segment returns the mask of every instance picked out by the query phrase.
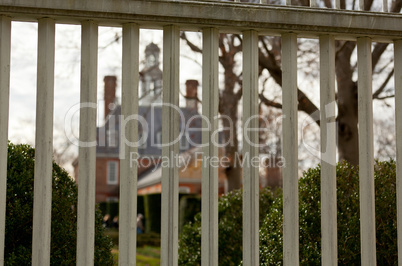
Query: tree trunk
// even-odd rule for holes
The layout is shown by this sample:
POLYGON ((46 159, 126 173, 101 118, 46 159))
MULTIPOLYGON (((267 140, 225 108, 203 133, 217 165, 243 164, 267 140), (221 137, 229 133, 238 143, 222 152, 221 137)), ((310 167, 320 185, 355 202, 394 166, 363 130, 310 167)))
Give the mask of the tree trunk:
POLYGON ((229 160, 229 166, 225 170, 228 182, 228 191, 230 191, 241 188, 242 184, 242 178, 241 159, 238 153, 238 147, 239 145, 237 136, 238 108, 239 98, 238 94, 234 93, 237 77, 230 66, 229 68, 225 69, 224 77, 225 81, 225 87, 222 93, 220 101, 219 112, 223 116, 222 121, 223 126, 226 130, 223 132, 225 147, 225 155, 229 160))
POLYGON ((224 69, 224 87, 220 95, 219 104, 219 112, 224 129, 223 134, 223 142, 225 149, 225 155, 229 160, 229 164, 226 168, 225 171, 228 183, 228 191, 242 188, 242 175, 241 158, 239 155, 239 146, 237 126, 238 118, 238 105, 242 95, 241 88, 239 91, 235 91, 236 84, 242 85, 235 71, 236 62, 235 57, 236 54, 241 51, 241 45, 235 45, 235 40, 236 38, 241 42, 240 36, 234 35, 221 34, 219 40, 219 47, 221 54, 219 60, 224 69))
POLYGON ((358 165, 359 161, 358 129, 357 93, 357 83, 353 81, 352 77, 353 75, 353 70, 350 63, 350 58, 355 46, 355 42, 347 42, 342 44, 338 41, 337 45, 342 47, 337 54, 336 59, 336 71, 338 90, 338 115, 337 119, 338 125, 338 148, 339 160, 345 160, 354 165, 358 165))

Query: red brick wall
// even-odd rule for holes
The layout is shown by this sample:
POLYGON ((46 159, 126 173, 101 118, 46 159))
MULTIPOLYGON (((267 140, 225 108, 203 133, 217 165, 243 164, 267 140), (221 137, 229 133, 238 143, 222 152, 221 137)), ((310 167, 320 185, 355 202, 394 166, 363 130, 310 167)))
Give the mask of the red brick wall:
POLYGON ((96 202, 102 202, 106 201, 110 197, 114 197, 118 198, 119 197, 118 190, 119 192, 120 173, 120 169, 119 162, 118 158, 97 158, 96 163, 96 202), (107 165, 108 161, 114 161, 118 162, 118 183, 115 185, 111 185, 107 184, 107 165))

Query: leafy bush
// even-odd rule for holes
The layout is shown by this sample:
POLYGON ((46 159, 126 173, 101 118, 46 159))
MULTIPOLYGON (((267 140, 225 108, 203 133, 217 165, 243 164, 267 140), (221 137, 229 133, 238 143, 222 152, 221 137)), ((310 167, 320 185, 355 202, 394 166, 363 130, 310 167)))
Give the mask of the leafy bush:
MULTIPOLYGON (((33 199, 34 171, 34 156, 35 150, 27 145, 17 145, 9 144, 8 151, 7 194, 5 252, 5 265, 31 265, 32 241, 33 199)), ((67 172, 55 163, 53 163, 52 190, 52 211, 51 234, 51 265, 74 265, 76 258, 77 216, 76 212, 77 208, 77 187, 74 181, 69 177, 67 172)), ((104 235, 102 224, 102 213, 97 208, 95 218, 95 265, 112 265, 111 242, 109 238, 104 235)))
MULTIPOLYGON (((361 256, 360 251, 359 186, 358 169, 343 161, 337 165, 337 207, 338 213, 337 217, 338 231, 338 263, 344 265, 360 265, 361 256)), ((375 196, 377 265, 397 265, 396 189, 395 172, 395 161, 375 163, 375 196)), ((321 265, 321 236, 320 193, 320 166, 304 173, 303 177, 299 182, 300 254, 300 264, 321 265)), ((260 231, 260 256, 261 264, 272 265, 282 265, 282 246, 283 242, 282 235, 283 218, 282 207, 282 198, 277 198, 273 204, 270 212, 265 219, 260 231)))
MULTIPOLYGON (((359 175, 358 169, 345 162, 337 164, 337 214, 338 234, 338 263, 342 265, 361 265, 360 245, 359 175)), ((375 163, 375 192, 377 265, 397 265, 397 239, 395 161, 375 163)), ((299 204, 300 264, 305 265, 321 265, 321 259, 320 169, 320 168, 319 166, 305 172, 299 182, 299 204)), ((283 201, 279 191, 272 192, 267 190, 261 191, 260 208, 260 265, 283 265, 283 201)), ((219 265, 237 265, 241 263, 242 251, 242 198, 241 191, 236 191, 221 198, 219 204, 219 265)), ((197 214, 195 222, 184 226, 183 232, 180 237, 179 263, 185 265, 199 265, 201 253, 200 245, 201 235, 201 215, 197 214)))
MULTIPOLYGON (((219 265, 238 265, 242 259, 242 193, 241 189, 230 193, 220 198, 218 207, 219 211, 219 265)), ((198 213, 195 217, 193 222, 191 222, 183 227, 179 242, 179 265, 199 265, 201 262, 201 213, 198 213)), ((262 221, 276 196, 276 192, 273 192, 268 189, 260 190, 260 222, 262 221)))
POLYGON ((181 233, 184 225, 190 222, 193 222, 194 220, 195 215, 201 211, 201 197, 198 195, 194 195, 188 194, 190 195, 179 195, 179 233, 181 233))

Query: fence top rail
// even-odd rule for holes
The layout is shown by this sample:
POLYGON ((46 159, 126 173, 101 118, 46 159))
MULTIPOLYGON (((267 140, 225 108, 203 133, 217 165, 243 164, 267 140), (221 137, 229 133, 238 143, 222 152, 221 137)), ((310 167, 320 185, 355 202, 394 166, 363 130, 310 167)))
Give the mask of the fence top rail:
POLYGON ((334 34, 336 38, 349 40, 361 36, 370 36, 373 40, 387 42, 402 38, 402 13, 367 12, 293 6, 258 5, 247 3, 240 3, 217 1, 174 1, 110 0, 44 0, 40 1, 24 0, 1 0, 0 7, 0 14, 11 16, 13 20, 26 21, 33 21, 43 17, 55 18, 58 23, 65 23, 78 24, 84 20, 97 20, 100 25, 115 26, 120 26, 125 23, 134 22, 145 28, 160 28, 165 25, 174 24, 178 25, 184 30, 193 30, 197 31, 205 27, 216 27, 225 32, 239 33, 246 29, 256 29, 260 34, 275 35, 285 32, 294 32, 303 37, 316 37, 322 34, 334 34))

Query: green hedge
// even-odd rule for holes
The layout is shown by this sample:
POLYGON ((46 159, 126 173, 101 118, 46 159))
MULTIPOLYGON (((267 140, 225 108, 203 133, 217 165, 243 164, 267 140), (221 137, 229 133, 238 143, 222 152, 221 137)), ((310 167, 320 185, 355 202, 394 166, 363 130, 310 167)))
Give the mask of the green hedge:
POLYGON ((186 194, 182 194, 180 198, 179 205, 179 233, 181 233, 183 229, 184 225, 190 222, 193 222, 194 220, 195 215, 201 211, 201 196, 199 195, 186 194))
MULTIPOLYGON (((337 164, 337 205, 338 213, 337 217, 338 231, 338 263, 344 265, 360 265, 361 257, 360 251, 359 186, 359 177, 358 169, 345 162, 337 164)), ((377 265, 397 265, 397 239, 395 161, 388 162, 375 162, 375 200, 377 265)), ((319 265, 321 261, 321 243, 320 184, 320 167, 306 171, 299 183, 300 233, 300 264, 310 264, 319 265)), ((282 198, 278 198, 273 205, 271 211, 264 221, 260 231, 260 238, 261 244, 260 253, 261 263, 268 265, 282 265, 282 198)))
MULTIPOLYGON (((358 169, 342 161, 337 166, 337 207, 338 213, 337 217, 338 231, 338 263, 342 265, 361 265, 360 251, 359 188, 358 169)), ((395 161, 375 163, 375 192, 377 265, 397 265, 397 239, 395 161)), ((305 265, 321 265, 321 259, 320 175, 320 166, 305 172, 299 182, 300 264, 305 265)), ((260 265, 283 265, 283 255, 282 251, 283 237, 282 231, 283 225, 283 203, 280 191, 272 192, 264 189, 261 193, 260 206, 260 228, 260 265)), ((237 265, 241 263, 242 252, 241 243, 242 236, 241 201, 241 191, 235 191, 221 198, 219 204, 219 265, 237 265)), ((190 223, 184 226, 183 232, 180 236, 179 260, 181 264, 200 265, 201 216, 197 213, 194 223, 190 223)))
MULTIPOLYGON (((34 156, 35 150, 27 145, 17 145, 9 144, 8 149, 7 190, 5 253, 5 265, 31 265, 32 241, 33 199, 34 169, 34 156)), ((55 163, 53 163, 52 190, 52 211, 51 234, 51 265, 74 265, 76 258, 77 217, 76 213, 77 207, 77 187, 74 181, 69 177, 67 172, 55 163)), ((97 208, 95 218, 95 265, 112 265, 111 242, 109 238, 104 235, 102 224, 102 214, 97 208)))
MULTIPOLYGON (((242 257, 242 190, 234 191, 220 198, 218 207, 219 213, 219 265, 237 265, 241 263, 242 257)), ((194 218, 194 222, 191 222, 185 225, 180 236, 179 245, 179 265, 199 265, 201 262, 201 213, 198 213, 194 218)), ((271 207, 272 203, 277 195, 280 191, 273 192, 268 189, 260 190, 260 224, 265 215, 264 215, 271 207)))

